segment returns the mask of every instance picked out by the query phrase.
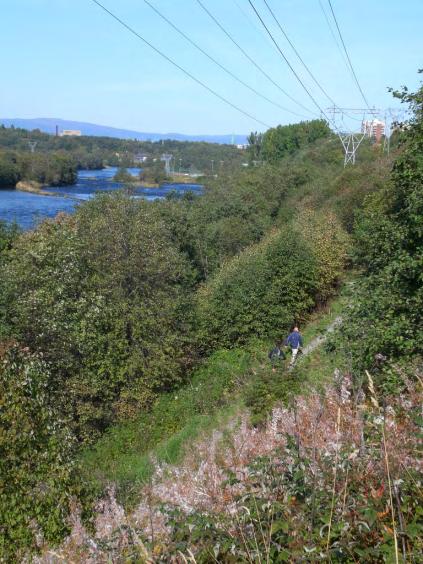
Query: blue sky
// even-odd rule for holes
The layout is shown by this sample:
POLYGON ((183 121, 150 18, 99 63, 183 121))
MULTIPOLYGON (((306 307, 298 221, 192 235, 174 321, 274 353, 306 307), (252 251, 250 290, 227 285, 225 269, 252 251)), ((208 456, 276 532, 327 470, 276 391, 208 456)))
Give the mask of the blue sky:
MULTIPOLYGON (((245 133, 266 128, 223 103, 168 63, 123 28, 90 0, 1 0, 0 60, 1 64, 0 117, 59 117, 151 132, 210 133, 245 133)), ((331 0, 362 89, 371 104, 382 108, 398 105, 387 91, 387 87, 406 84, 412 89, 418 85, 417 69, 423 66, 423 0, 331 0)), ((179 64, 229 100, 264 123, 271 125, 291 123, 300 119, 258 97, 228 76, 175 32, 142 0, 101 0, 104 5, 179 64)), ((342 107, 363 107, 363 102, 330 32, 319 3, 329 12, 327 0, 267 0, 303 58, 330 96, 342 107)), ((268 81, 236 48, 215 25, 195 0, 148 0, 212 56, 261 93, 286 108, 312 118, 268 81)), ((206 5, 257 63, 300 104, 316 110, 267 36, 247 0, 201 0, 206 5)), ((309 77, 274 23, 262 0, 253 0, 283 50, 322 108, 328 107, 330 103, 309 77)))

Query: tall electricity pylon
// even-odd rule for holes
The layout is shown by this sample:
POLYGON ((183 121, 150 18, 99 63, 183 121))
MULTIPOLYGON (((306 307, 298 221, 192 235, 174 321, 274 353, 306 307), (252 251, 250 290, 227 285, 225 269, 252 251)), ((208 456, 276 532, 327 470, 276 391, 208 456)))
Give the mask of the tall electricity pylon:
POLYGON ((343 135, 341 133, 337 133, 340 139, 344 149, 344 169, 350 162, 353 166, 355 164, 356 154, 357 150, 365 136, 365 133, 356 134, 350 133, 343 135))
POLYGON ((406 118, 406 110, 399 108, 389 108, 385 110, 384 119, 385 117, 385 132, 383 148, 383 152, 389 154, 390 150, 390 139, 393 132, 396 126, 400 125, 402 121, 406 118))
POLYGON ((355 164, 357 150, 366 135, 366 131, 354 132, 345 130, 344 117, 352 117, 352 115, 361 115, 364 123, 366 116, 371 116, 374 118, 381 115, 381 111, 375 108, 340 108, 336 106, 331 107, 326 109, 327 114, 332 116, 331 123, 335 129, 337 134, 341 141, 344 151, 344 168, 349 164, 355 164))
POLYGON ((160 160, 165 162, 165 171, 167 175, 170 175, 171 170, 170 168, 170 164, 173 157, 171 154, 162 154, 161 158, 162 159, 160 160))

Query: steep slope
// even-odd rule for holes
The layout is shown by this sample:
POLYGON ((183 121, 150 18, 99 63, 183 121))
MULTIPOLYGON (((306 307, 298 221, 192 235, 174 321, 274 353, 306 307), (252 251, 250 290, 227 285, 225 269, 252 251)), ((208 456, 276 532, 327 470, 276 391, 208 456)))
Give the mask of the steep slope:
POLYGON ((323 325, 330 333, 350 301, 353 286, 350 282, 342 299, 333 303, 333 311, 318 316, 307 329, 309 353, 300 360, 292 376, 281 370, 275 375, 262 357, 260 364, 254 364, 249 382, 243 382, 258 392, 263 381, 284 388, 283 399, 267 400, 267 415, 259 426, 251 427, 251 412, 239 403, 235 414, 215 419, 213 429, 198 429, 196 436, 189 436, 175 465, 163 456, 166 442, 150 453, 151 474, 144 484, 134 482, 131 494, 139 500, 126 510, 116 501, 116 489, 112 484, 107 496, 97 507, 96 533, 93 537, 82 526, 76 513, 72 535, 60 551, 46 551, 40 562, 48 562, 52 555, 62 559, 82 558, 86 562, 120 561, 126 558, 138 558, 147 562, 221 562, 290 561, 297 558, 319 559, 329 557, 335 562, 347 558, 371 561, 393 557, 401 551, 408 558, 418 558, 422 548, 417 521, 417 475, 421 468, 414 446, 419 400, 418 384, 408 380, 403 395, 386 398, 387 405, 381 410, 374 390, 357 396, 344 358, 321 346, 328 335, 320 332, 323 325), (317 330, 320 334, 310 339, 317 330))

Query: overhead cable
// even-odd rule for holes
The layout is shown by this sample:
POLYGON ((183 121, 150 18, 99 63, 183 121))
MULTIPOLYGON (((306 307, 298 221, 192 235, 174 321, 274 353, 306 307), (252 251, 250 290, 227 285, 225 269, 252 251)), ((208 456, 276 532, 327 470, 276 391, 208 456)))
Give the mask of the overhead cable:
POLYGON ((280 30, 298 58, 309 75, 320 90, 326 97, 329 101, 336 105, 335 101, 331 97, 315 77, 310 69, 304 61, 300 54, 293 43, 288 36, 269 4, 267 0, 263 0, 265 4, 277 25, 280 30))
POLYGON ((281 105, 277 102, 271 99, 244 81, 209 54, 199 45, 195 42, 169 19, 147 0, 143 0, 151 9, 178 33, 205 56, 235 80, 251 91, 256 95, 273 105, 284 111, 288 112, 300 117, 305 117, 281 105))
POLYGON ((131 27, 97 0, 90 0, 94 3, 115 20, 121 25, 143 42, 163 58, 205 89, 225 103, 245 116, 266 127, 270 129, 270 125, 253 116, 253 115, 239 107, 220 94, 203 82, 177 63, 147 40, 131 27))
MULTIPOLYGON (((265 4, 276 23, 282 33, 307 72, 319 89, 334 106, 338 107, 338 106, 331 96, 330 96, 320 83, 315 77, 310 69, 303 59, 293 43, 290 39, 280 23, 280 22, 271 8, 267 0, 263 0, 265 4)), ((361 121, 353 116, 345 113, 344 115, 349 118, 357 121, 361 121)))
POLYGON ((319 111, 325 117, 327 121, 331 121, 326 115, 324 111, 309 90, 295 70, 292 65, 283 52, 264 21, 251 0, 247 0, 263 26, 272 40, 276 48, 300 84, 319 111))
POLYGON ((228 38, 241 52, 264 76, 286 96, 292 101, 306 111, 310 113, 315 114, 314 112, 302 104, 287 92, 265 72, 262 68, 243 48, 232 36, 223 26, 219 21, 208 9, 201 0, 196 0, 200 6, 208 15, 228 38))
POLYGON ((350 67, 355 81, 358 88, 365 103, 369 110, 371 109, 362 89, 359 82, 353 66, 347 49, 340 29, 339 25, 332 6, 331 0, 328 0, 328 2, 333 18, 335 22, 338 33, 350 67))
POLYGON ((330 31, 332 37, 336 45, 342 59, 345 64, 348 71, 350 75, 354 78, 350 68, 347 60, 339 42, 338 38, 337 38, 323 4, 322 0, 318 0, 321 10, 323 14, 328 27, 330 31))
POLYGON ((239 0, 233 0, 233 2, 237 7, 239 11, 244 17, 244 18, 250 25, 253 28, 268 41, 268 39, 259 26, 255 23, 250 16, 238 1, 239 0))

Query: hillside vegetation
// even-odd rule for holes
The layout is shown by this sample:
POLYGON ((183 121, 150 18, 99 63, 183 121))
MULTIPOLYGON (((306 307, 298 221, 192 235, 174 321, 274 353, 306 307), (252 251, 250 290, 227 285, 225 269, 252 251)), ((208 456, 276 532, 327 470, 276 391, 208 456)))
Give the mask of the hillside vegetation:
POLYGON ((337 562, 398 560, 399 551, 418 562, 421 548, 415 499, 420 489, 414 452, 422 345, 421 307, 422 303, 422 92, 397 93, 412 109, 414 118, 397 137, 398 147, 387 157, 378 145, 364 144, 355 168, 343 169, 340 143, 321 121, 275 129, 251 139, 250 156, 264 163, 209 180, 203 196, 143 203, 124 193, 102 195, 78 208, 73 216, 60 216, 23 235, 3 225, 0 234, 1 429, 0 559, 19 562, 26 555, 60 543, 78 518, 88 529, 77 550, 83 559, 123 561, 269 562, 331 559, 337 562), (316 335, 341 314, 342 326, 323 348, 304 358, 292 372, 272 372, 265 356, 272 339, 283 337, 294 323, 309 327, 308 338, 316 335), (194 498, 182 469, 165 477, 163 463, 182 463, 189 440, 205 464, 190 462, 201 488, 216 484, 209 503, 194 498), (86 548, 98 503, 109 516, 117 535, 104 534, 96 549, 86 548), (142 500, 135 526, 116 505, 113 490, 129 510, 142 500), (166 495, 170 479, 177 494, 166 495), (346 297, 335 299, 343 282, 346 297), (344 273, 354 264, 354 278, 344 273), (336 368, 336 386, 329 384, 336 368), (215 427, 222 434, 206 435, 215 427))
POLYGON ((172 165, 177 172, 201 172, 211 175, 212 167, 222 173, 241 166, 246 160, 246 155, 235 146, 209 143, 166 140, 162 142, 127 140, 105 137, 85 136, 65 137, 49 135, 38 130, 30 131, 13 127, 7 128, 0 124, 0 187, 14 187, 19 180, 31 180, 56 186, 76 183, 77 169, 101 169, 108 165, 120 167, 137 166, 135 156, 141 154, 149 158, 142 165, 150 177, 158 168, 161 177, 165 179, 164 164, 160 159, 163 153, 171 153, 173 157, 172 165), (29 141, 36 143, 34 152, 30 151, 29 141))

